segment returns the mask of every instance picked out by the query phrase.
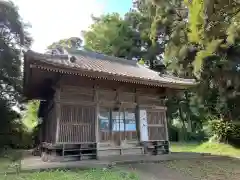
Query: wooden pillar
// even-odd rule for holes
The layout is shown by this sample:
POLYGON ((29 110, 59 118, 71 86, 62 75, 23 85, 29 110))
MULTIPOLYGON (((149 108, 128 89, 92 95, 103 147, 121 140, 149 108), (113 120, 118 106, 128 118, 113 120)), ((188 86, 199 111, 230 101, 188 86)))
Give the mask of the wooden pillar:
MULTIPOLYGON (((120 129, 120 125, 121 113, 123 112, 123 108, 121 104, 120 105, 118 108, 118 117, 119 115, 118 122, 118 127, 119 131, 117 133, 119 134, 118 141, 119 141, 118 144, 120 147, 122 144, 122 133, 120 129)), ((119 95, 120 93, 120 89, 118 89, 120 88, 116 89, 116 102, 119 103, 120 101, 119 95)))
POLYGON ((141 130, 140 125, 140 110, 139 106, 138 97, 137 91, 135 88, 135 101, 136 105, 135 112, 136 126, 138 140, 139 144, 141 140, 140 137, 141 130))
POLYGON ((170 152, 170 144, 168 130, 168 126, 166 114, 166 110, 165 109, 164 116, 165 128, 165 132, 167 144, 167 146, 165 146, 165 153, 169 154, 170 152))
POLYGON ((166 114, 166 108, 164 111, 164 119, 165 127, 165 131, 166 141, 169 141, 168 126, 166 114))
POLYGON ((61 113, 60 98, 60 90, 59 86, 56 90, 55 99, 54 99, 56 106, 55 105, 56 109, 55 107, 56 119, 56 137, 55 142, 58 142, 59 141, 59 137, 60 123, 61 113))
POLYGON ((98 87, 96 86, 94 86, 94 94, 95 110, 95 139, 97 146, 97 150, 99 146, 99 125, 98 118, 99 108, 98 93, 98 87))

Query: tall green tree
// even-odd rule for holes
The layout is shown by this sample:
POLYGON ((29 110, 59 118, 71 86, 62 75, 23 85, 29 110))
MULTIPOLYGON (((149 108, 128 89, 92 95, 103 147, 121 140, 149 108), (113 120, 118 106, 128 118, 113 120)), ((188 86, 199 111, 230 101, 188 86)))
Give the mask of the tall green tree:
MULTIPOLYGON (((151 47, 164 56, 163 61, 166 67, 168 72, 181 77, 188 78, 193 78, 191 66, 191 62, 187 61, 185 53, 189 52, 187 44, 187 32, 185 32, 187 25, 187 20, 186 22, 188 16, 187 9, 182 0, 174 0, 166 1, 156 0, 152 0, 151 3, 154 8, 151 9, 155 12, 151 12, 152 19, 150 29, 149 37, 152 43, 151 47), (156 47, 162 47, 160 49, 156 47)), ((196 127, 201 127, 200 117, 198 112, 201 111, 201 108, 196 106, 196 99, 194 94, 189 90, 181 94, 176 94, 168 99, 167 103, 168 107, 168 111, 167 114, 169 119, 179 119, 182 125, 183 134, 186 134, 187 130, 189 132, 194 131, 194 123, 196 127)), ((183 137, 184 139, 187 137, 183 137)))
POLYGON ((239 43, 240 37, 240 23, 239 19, 240 15, 240 3, 236 1, 221 1, 215 0, 198 2, 197 0, 190 3, 186 3, 190 11, 189 20, 189 29, 188 38, 190 43, 197 45, 198 51, 193 62, 194 72, 201 82, 202 95, 206 96, 206 92, 217 92, 215 109, 220 117, 226 120, 236 120, 240 118, 240 114, 237 110, 240 106, 238 92, 240 91, 239 74, 239 65, 240 61, 239 57, 240 49, 239 43))
POLYGON ((135 57, 138 57, 141 50, 141 43, 140 39, 138 35, 131 27, 129 23, 122 18, 116 13, 104 15, 96 18, 93 17, 94 23, 91 25, 89 30, 83 32, 85 45, 84 44, 84 48, 90 50, 105 54, 124 58, 131 59, 135 57))
POLYGON ((1 137, 3 137, 4 142, 0 142, 2 144, 14 136, 11 136, 20 128, 15 120, 19 118, 19 114, 12 110, 12 106, 19 106, 21 103, 22 95, 21 97, 22 87, 22 76, 21 67, 22 63, 21 58, 21 50, 29 47, 32 40, 27 31, 26 32, 28 25, 23 22, 19 14, 16 6, 12 2, 0 1, 0 112, 1 116, 0 127, 1 137))
POLYGON ((202 99, 202 103, 206 108, 206 110, 215 116, 228 120, 235 120, 239 119, 239 114, 237 110, 239 106, 239 95, 238 97, 239 88, 239 18, 240 5, 235 1, 224 1, 212 0, 210 1, 195 0, 191 1, 184 1, 188 9, 188 21, 185 21, 185 25, 178 31, 172 32, 165 53, 165 59, 171 69, 175 70, 179 76, 190 76, 195 77, 199 80, 199 85, 197 88, 197 96, 202 99), (173 34, 175 33, 178 40, 176 41, 173 34))
POLYGON ((154 41, 152 41, 150 36, 151 32, 151 25, 154 19, 154 15, 156 10, 156 8, 150 1, 146 0, 137 0, 133 1, 133 7, 129 12, 125 14, 125 18, 123 19, 128 22, 135 32, 137 32, 140 39, 142 52, 141 50, 141 57, 148 62, 151 69, 153 69, 155 64, 156 64, 157 58, 160 58, 160 54, 163 52, 162 49, 161 45, 157 44, 154 44, 154 41))
POLYGON ((1 50, 0 63, 0 97, 8 100, 8 102, 13 104, 13 105, 17 104, 20 96, 21 90, 22 79, 21 66, 21 49, 26 48, 30 46, 32 40, 26 30, 28 26, 22 21, 17 8, 13 3, 4 1, 0 1, 0 46, 1 50))

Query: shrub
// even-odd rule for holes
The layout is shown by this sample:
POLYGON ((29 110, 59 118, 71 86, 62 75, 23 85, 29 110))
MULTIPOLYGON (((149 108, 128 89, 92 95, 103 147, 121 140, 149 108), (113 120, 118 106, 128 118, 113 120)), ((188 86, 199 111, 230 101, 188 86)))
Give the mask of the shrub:
POLYGON ((231 121, 218 120, 214 120, 209 123, 209 131, 211 134, 209 135, 216 137, 218 141, 223 142, 229 142, 229 140, 237 139, 240 138, 240 126, 235 124, 231 121))

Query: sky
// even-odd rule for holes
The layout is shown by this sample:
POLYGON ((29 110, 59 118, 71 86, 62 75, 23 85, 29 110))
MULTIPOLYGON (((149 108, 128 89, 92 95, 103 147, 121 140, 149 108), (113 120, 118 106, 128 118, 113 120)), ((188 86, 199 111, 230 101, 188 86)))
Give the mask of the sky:
POLYGON ((116 12, 123 15, 130 9, 132 4, 132 0, 66 0, 68 1, 62 0, 12 0, 15 2, 19 9, 20 14, 24 21, 30 23, 32 27, 28 29, 34 40, 32 47, 32 50, 40 52, 44 52, 47 46, 54 42, 64 38, 75 37, 81 37, 81 31, 86 29, 90 26, 92 22, 91 17, 92 14, 96 16, 107 13, 116 12))

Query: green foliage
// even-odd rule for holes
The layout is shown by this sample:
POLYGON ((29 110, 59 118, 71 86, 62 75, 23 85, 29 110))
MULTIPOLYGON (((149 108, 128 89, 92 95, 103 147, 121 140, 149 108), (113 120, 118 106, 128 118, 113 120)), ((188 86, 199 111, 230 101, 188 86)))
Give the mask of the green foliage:
POLYGON ((96 51, 102 53, 119 57, 123 57, 129 59, 135 58, 140 59, 142 58, 146 60, 150 66, 150 68, 154 68, 156 64, 155 63, 162 53, 163 53, 165 44, 165 39, 162 32, 158 31, 158 27, 160 27, 160 21, 157 16, 155 16, 157 10, 155 5, 153 5, 150 1, 146 0, 136 0, 133 4, 133 8, 122 18, 116 13, 109 14, 96 18, 95 16, 93 24, 88 31, 84 32, 85 49, 96 51), (160 36, 162 37, 162 41, 157 41, 160 36), (161 42, 163 43, 156 43, 161 42))
POLYGON ((0 147, 4 147, 4 145, 15 144, 16 141, 14 141, 20 137, 18 136, 22 129, 21 122, 19 121, 20 117, 20 115, 11 109, 11 107, 7 101, 5 100, 0 100, 0 112, 1 116, 0 127, 0 147))
POLYGON ((82 40, 80 38, 76 37, 70 37, 72 38, 62 39, 58 41, 53 43, 46 48, 51 49, 62 47, 72 48, 77 49, 81 47, 82 45, 82 40))
POLYGON ((240 151, 240 149, 234 147, 228 144, 213 142, 205 142, 200 144, 198 143, 182 143, 184 142, 174 143, 175 142, 171 143, 171 151, 174 152, 187 152, 206 153, 210 153, 214 155, 218 155, 234 157, 239 157, 240 151))
POLYGON ((38 124, 37 117, 38 119, 37 115, 39 106, 39 101, 29 101, 27 105, 25 113, 24 111, 23 119, 23 123, 26 127, 29 132, 33 131, 33 130, 37 125, 38 124))
POLYGON ((230 122, 222 120, 214 120, 209 123, 209 129, 211 133, 211 135, 216 137, 220 142, 228 142, 229 139, 236 138, 240 138, 240 128, 232 122, 230 122))
POLYGON ((95 22, 91 25, 90 30, 83 32, 84 36, 85 44, 84 48, 87 49, 98 52, 118 57, 123 57, 129 59, 136 57, 136 52, 137 54, 140 50, 140 43, 137 36, 136 32, 131 28, 129 23, 120 17, 120 15, 116 13, 111 14, 103 15, 101 17, 97 18, 95 18, 95 22))
POLYGON ((204 40, 204 18, 205 14, 204 13, 205 1, 203 0, 194 0, 190 2, 186 0, 187 1, 185 1, 188 6, 189 14, 189 27, 190 33, 189 31, 188 37, 189 41, 195 43, 202 44, 204 40))
POLYGON ((193 61, 194 72, 196 75, 199 71, 203 70, 201 69, 203 66, 203 60, 210 56, 215 55, 217 50, 218 50, 218 48, 222 42, 222 40, 218 40, 220 39, 216 40, 213 40, 207 44, 205 49, 203 50, 199 50, 201 51, 197 52, 194 62, 193 61))
POLYGON ((145 61, 141 58, 138 62, 138 64, 144 65, 145 63, 145 61))
POLYGON ((200 49, 199 55, 195 57, 196 68, 195 72, 198 72, 204 63, 202 61, 206 60, 206 56, 211 56, 215 54, 217 49, 220 45, 227 47, 230 44, 232 44, 236 41, 234 40, 239 38, 238 34, 239 28, 239 22, 238 18, 240 10, 240 4, 234 0, 228 1, 225 0, 220 3, 216 0, 206 1, 208 0, 195 0, 190 2, 186 3, 188 7, 189 11, 189 28, 190 32, 188 34, 188 39, 190 43, 194 43, 199 45, 199 51, 200 49))
POLYGON ((0 92, 1 98, 7 99, 13 105, 18 105, 18 101, 20 100, 21 96, 20 97, 21 87, 22 83, 21 82, 22 77, 21 70, 20 65, 21 67, 21 48, 27 48, 31 43, 31 39, 26 31, 27 25, 22 21, 17 9, 13 3, 4 1, 0 1, 0 18, 1 16, 0 22, 1 26, 0 39, 1 54, 0 59, 0 92))
POLYGON ((28 25, 23 22, 19 14, 16 6, 12 2, 0 1, 0 22, 1 26, 0 37, 0 47, 1 51, 0 60, 0 112, 1 116, 0 127, 0 147, 9 146, 18 147, 21 142, 21 136, 24 129, 20 120, 20 114, 13 110, 13 105, 16 109, 22 106, 20 103, 22 99, 21 92, 22 94, 22 81, 21 62, 22 55, 21 49, 28 48, 30 45, 32 40, 27 31, 26 32, 28 25))
MULTIPOLYGON (((239 78, 239 57, 240 53, 239 42, 239 27, 240 4, 236 1, 224 1, 213 0, 209 1, 203 0, 197 0, 189 1, 185 0, 188 10, 188 17, 181 20, 181 23, 176 23, 178 18, 174 18, 170 26, 172 30, 169 35, 170 38, 165 48, 164 59, 168 71, 173 73, 181 77, 195 78, 199 81, 199 85, 193 92, 193 96, 189 99, 193 98, 201 108, 193 108, 202 116, 200 119, 206 120, 209 114, 215 116, 219 119, 221 118, 227 121, 239 121, 240 113, 236 110, 240 107, 238 92, 240 91, 239 78)), ((187 114, 191 113, 191 111, 185 111, 187 114)), ((161 3, 156 5, 162 7, 161 3)), ((188 101, 187 104, 192 101, 188 101)), ((176 97, 181 99, 181 97, 176 97)))

